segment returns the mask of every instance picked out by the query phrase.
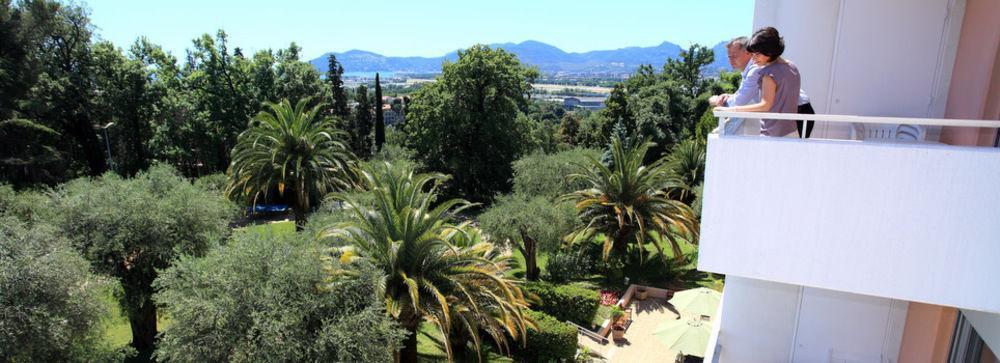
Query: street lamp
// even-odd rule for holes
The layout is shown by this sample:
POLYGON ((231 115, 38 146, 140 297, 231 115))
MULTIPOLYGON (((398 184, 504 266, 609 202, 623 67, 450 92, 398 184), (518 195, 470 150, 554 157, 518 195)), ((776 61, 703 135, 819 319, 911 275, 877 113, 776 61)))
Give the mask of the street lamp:
POLYGON ((106 144, 107 155, 108 159, 109 167, 114 172, 114 166, 110 147, 110 143, 108 133, 108 129, 114 125, 114 122, 110 122, 100 128, 104 131, 104 137, 106 144))

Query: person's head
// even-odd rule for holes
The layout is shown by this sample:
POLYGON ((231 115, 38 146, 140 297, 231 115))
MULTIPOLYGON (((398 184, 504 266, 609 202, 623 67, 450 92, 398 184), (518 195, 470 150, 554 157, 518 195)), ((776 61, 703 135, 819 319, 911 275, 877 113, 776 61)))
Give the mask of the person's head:
POLYGON ((750 60, 751 56, 747 49, 749 41, 748 37, 740 36, 733 39, 726 44, 727 54, 729 62, 732 68, 738 70, 742 70, 746 67, 750 60))
POLYGON ((771 62, 775 60, 782 55, 785 47, 783 39, 775 28, 771 27, 766 27, 758 30, 753 34, 747 47, 747 51, 753 54, 754 61, 759 64, 763 64, 771 62))

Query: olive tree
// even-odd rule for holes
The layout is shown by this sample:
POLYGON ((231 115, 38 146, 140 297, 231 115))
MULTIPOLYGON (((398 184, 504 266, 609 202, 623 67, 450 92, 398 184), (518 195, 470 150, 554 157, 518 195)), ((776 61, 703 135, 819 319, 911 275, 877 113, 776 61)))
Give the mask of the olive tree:
POLYGON ((157 308, 152 299, 154 289, 152 284, 158 275, 158 270, 169 267, 181 254, 200 255, 223 239, 228 231, 227 224, 236 209, 216 191, 210 191, 197 187, 179 175, 170 166, 157 165, 129 180, 110 173, 95 179, 84 178, 71 181, 55 191, 53 223, 91 263, 95 270, 119 280, 124 292, 119 301, 129 320, 132 332, 132 346, 144 355, 152 351, 157 331, 157 308))
POLYGON ((46 225, 28 226, 12 217, 0 217, 0 362, 35 361, 100 361, 121 360, 121 356, 103 340, 102 320, 108 316, 109 308, 101 297, 109 288, 109 281, 91 273, 88 263, 62 238, 46 225))
POLYGON ((156 359, 176 362, 267 361, 289 361, 388 362, 400 346, 405 333, 382 309, 381 301, 376 300, 375 271, 352 270, 359 278, 327 285, 328 275, 320 262, 324 247, 302 234, 280 235, 248 231, 236 232, 229 243, 199 258, 187 256, 181 258, 156 281, 156 301, 163 305, 173 322, 163 333, 156 354, 156 359))
POLYGON ((571 203, 554 203, 551 199, 544 197, 529 197, 521 195, 509 195, 499 197, 492 206, 479 217, 481 228, 495 240, 517 249, 525 258, 525 279, 533 281, 539 278, 538 254, 542 252, 552 252, 560 246, 562 237, 572 231, 576 223, 576 213, 571 203))

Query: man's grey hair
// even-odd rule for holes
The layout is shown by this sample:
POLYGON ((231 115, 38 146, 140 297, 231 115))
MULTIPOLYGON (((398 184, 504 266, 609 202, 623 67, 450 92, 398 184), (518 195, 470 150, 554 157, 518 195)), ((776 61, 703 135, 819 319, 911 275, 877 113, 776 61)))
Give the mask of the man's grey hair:
POLYGON ((735 46, 736 47, 741 50, 745 50, 749 43, 749 39, 744 36, 739 36, 731 40, 726 44, 726 48, 731 48, 735 46))

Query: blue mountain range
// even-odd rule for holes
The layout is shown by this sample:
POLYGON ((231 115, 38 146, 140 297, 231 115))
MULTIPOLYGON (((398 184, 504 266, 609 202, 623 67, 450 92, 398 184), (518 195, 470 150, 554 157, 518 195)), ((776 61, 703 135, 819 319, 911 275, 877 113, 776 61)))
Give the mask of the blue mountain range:
MULTIPOLYGON (((683 48, 673 43, 664 42, 659 45, 650 47, 629 47, 612 50, 601 50, 577 53, 564 51, 554 46, 542 42, 529 40, 519 43, 490 44, 491 47, 500 48, 517 55, 521 62, 538 67, 543 74, 554 75, 618 75, 631 74, 639 65, 650 64, 659 69, 665 62, 667 58, 677 58, 683 48)), ((443 61, 455 61, 457 57, 457 50, 439 57, 389 57, 362 50, 351 50, 343 53, 333 53, 345 68, 345 72, 439 73, 443 61)), ((723 41, 712 47, 715 54, 714 62, 705 69, 706 73, 714 74, 723 69, 729 69, 723 41)), ((310 61, 321 73, 326 73, 328 66, 328 53, 310 61)))

